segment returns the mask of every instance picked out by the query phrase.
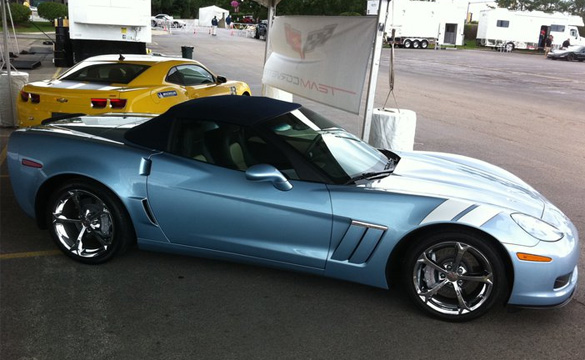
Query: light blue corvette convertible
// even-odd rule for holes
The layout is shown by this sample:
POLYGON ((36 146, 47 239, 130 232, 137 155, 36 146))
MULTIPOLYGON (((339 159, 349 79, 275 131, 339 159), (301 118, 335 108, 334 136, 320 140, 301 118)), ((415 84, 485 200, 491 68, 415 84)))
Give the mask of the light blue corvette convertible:
POLYGON ((400 282, 410 297, 421 309, 436 317, 452 321, 471 320, 486 313, 492 306, 505 304, 534 307, 554 307, 569 302, 577 285, 579 247, 577 230, 566 216, 525 182, 498 167, 466 157, 440 153, 408 152, 401 153, 376 149, 301 105, 259 97, 237 97, 223 96, 187 101, 154 118, 135 114, 76 117, 49 122, 39 127, 15 130, 8 145, 8 166, 18 204, 44 228, 48 228, 57 245, 72 259, 97 265, 124 251, 135 241, 143 249, 239 261, 312 273, 384 288, 400 282))

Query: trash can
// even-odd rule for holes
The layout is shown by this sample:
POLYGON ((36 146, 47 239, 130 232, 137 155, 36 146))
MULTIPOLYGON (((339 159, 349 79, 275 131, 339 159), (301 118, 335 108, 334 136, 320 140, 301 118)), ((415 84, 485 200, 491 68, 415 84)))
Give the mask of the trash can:
POLYGON ((181 48, 182 58, 192 59, 193 57, 193 53, 194 47, 192 46, 182 46, 181 48))

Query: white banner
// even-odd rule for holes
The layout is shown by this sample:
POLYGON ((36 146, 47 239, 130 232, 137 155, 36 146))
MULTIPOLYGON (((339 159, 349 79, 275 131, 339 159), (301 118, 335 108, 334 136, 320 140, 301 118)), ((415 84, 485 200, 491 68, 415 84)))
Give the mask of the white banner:
POLYGON ((263 76, 263 83, 324 104, 358 114, 369 60, 371 54, 376 29, 375 26, 377 19, 373 17, 335 16, 284 16, 276 17, 269 32, 271 53, 265 65, 263 76))

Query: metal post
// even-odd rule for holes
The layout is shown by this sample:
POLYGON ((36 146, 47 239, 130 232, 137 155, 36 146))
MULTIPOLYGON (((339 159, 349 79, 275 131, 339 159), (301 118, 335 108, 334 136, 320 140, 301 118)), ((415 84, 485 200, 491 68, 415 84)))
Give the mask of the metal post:
POLYGON ((7 1, 1 0, 2 10, 2 19, 4 26, 3 36, 4 48, 4 58, 5 64, 7 71, 8 93, 8 99, 10 106, 10 111, 9 113, 11 124, 15 124, 15 115, 16 113, 15 108, 15 104, 12 91, 11 70, 10 58, 8 44, 8 30, 6 12, 6 8, 8 5, 7 1))
POLYGON ((371 125, 371 121, 373 112, 379 67, 383 41, 384 29, 385 25, 384 21, 390 0, 380 0, 378 10, 378 20, 376 26, 376 36, 372 56, 372 61, 370 69, 370 77, 369 81, 363 127, 362 132, 362 140, 368 142, 369 140, 371 125))

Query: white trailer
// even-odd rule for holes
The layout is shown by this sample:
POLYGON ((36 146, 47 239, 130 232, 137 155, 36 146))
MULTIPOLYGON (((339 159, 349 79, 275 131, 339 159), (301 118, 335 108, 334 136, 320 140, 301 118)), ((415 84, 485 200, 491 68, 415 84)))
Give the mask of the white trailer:
POLYGON ((538 50, 544 47, 544 41, 548 35, 553 35, 553 47, 558 48, 565 40, 570 39, 571 45, 585 44, 585 40, 580 37, 577 26, 584 26, 583 18, 577 16, 573 16, 560 13, 546 13, 539 11, 512 11, 501 8, 481 11, 478 25, 477 40, 478 45, 496 48, 503 48, 507 51, 518 49, 538 50))
POLYGON ((151 28, 151 0, 68 0, 69 22, 69 34, 74 63, 95 55, 114 53, 146 54, 146 44, 151 42, 152 35, 151 28))
POLYGON ((430 43, 454 45, 458 46, 463 45, 464 37, 464 27, 467 11, 467 3, 456 0, 437 0, 433 2, 412 0, 395 0, 390 3, 389 15, 385 30, 389 39, 393 29, 395 33, 395 44, 407 48, 427 48, 430 43))

